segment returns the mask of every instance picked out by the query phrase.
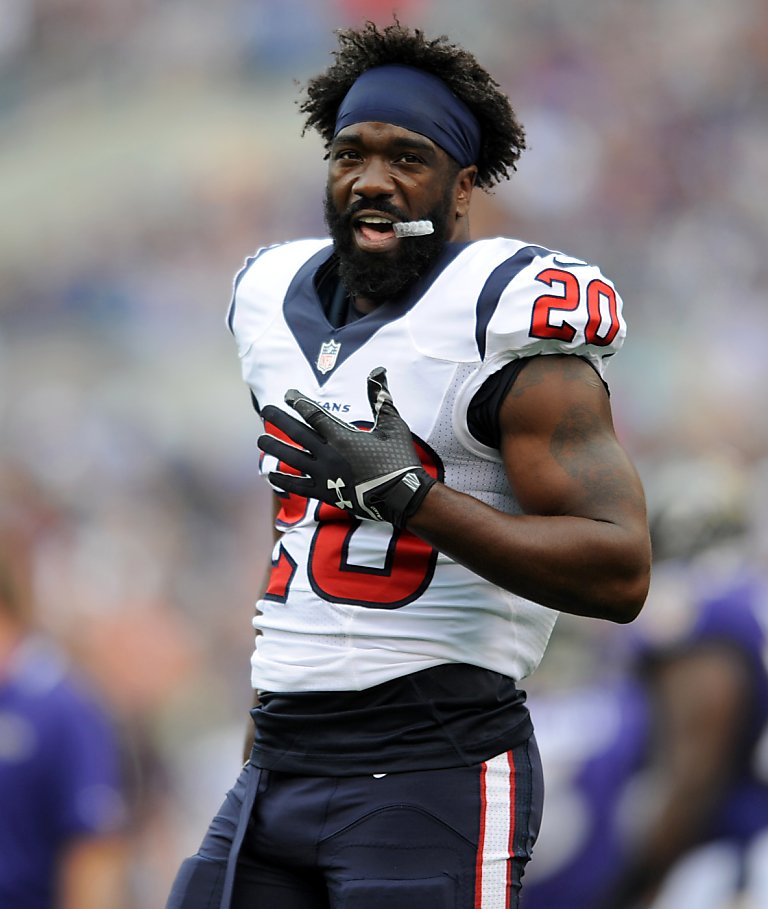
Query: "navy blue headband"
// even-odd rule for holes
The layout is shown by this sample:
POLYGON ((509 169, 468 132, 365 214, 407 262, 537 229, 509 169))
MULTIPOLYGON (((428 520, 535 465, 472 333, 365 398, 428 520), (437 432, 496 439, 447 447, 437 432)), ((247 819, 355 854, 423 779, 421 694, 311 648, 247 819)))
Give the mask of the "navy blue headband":
POLYGON ((362 73, 349 89, 338 110, 334 135, 347 126, 362 122, 382 122, 402 127, 425 136, 436 143, 463 167, 476 163, 481 143, 480 124, 465 103, 458 98, 440 78, 421 69, 399 64, 390 64, 369 69, 362 73))

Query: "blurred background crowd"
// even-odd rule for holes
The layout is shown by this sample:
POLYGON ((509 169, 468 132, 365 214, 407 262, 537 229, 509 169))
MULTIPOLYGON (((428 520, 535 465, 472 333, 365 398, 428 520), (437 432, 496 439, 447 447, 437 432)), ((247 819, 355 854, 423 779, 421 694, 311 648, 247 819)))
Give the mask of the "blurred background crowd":
MULTIPOLYGON (((35 621, 89 679, 118 727, 125 770, 130 860, 121 909, 160 907, 180 857, 194 849, 240 758, 247 706, 252 604, 270 549, 268 493, 257 478, 256 428, 225 319, 234 274, 259 245, 322 233, 323 151, 316 135, 301 136, 297 84, 327 66, 337 26, 391 20, 392 0, 0 0, 0 520, 28 557, 35 621)), ((395 5, 402 21, 451 38, 471 49, 508 92, 528 132, 529 145, 512 180, 474 199, 473 234, 515 236, 597 262, 623 293, 630 338, 608 374, 619 436, 641 469, 655 522, 667 522, 670 557, 684 559, 724 537, 730 566, 748 560, 760 572, 768 552, 768 419, 765 408, 768 264, 768 6, 760 0, 482 0, 403 0, 395 5)), ((564 623, 530 689, 534 700, 590 675, 606 653, 603 635, 587 623, 564 623)), ((656 613, 655 624, 676 621, 673 609, 656 613)))

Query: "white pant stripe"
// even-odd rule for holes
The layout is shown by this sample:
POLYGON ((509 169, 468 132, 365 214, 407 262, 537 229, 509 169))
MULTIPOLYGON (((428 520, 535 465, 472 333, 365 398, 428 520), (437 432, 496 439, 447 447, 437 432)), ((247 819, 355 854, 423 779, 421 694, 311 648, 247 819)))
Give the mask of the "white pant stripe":
POLYGON ((502 909, 509 906, 510 890, 509 886, 510 862, 514 832, 514 817, 515 783, 511 752, 496 756, 484 764, 481 785, 482 806, 480 838, 477 867, 475 909, 502 909))

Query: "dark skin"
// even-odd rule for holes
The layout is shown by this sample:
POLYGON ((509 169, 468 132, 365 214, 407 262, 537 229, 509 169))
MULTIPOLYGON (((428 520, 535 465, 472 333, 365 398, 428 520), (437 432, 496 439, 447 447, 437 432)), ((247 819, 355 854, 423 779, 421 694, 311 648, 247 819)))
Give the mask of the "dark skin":
MULTIPOLYGON (((650 574, 650 547, 643 491, 638 476, 615 436, 607 393, 591 367, 576 356, 535 357, 524 369, 501 407, 501 453, 510 485, 526 514, 515 516, 504 514, 472 497, 441 484, 434 485, 407 526, 409 530, 482 577, 525 598, 565 612, 628 623, 637 616, 646 598, 650 574)), ((352 225, 356 246, 366 253, 391 257, 395 267, 399 240, 392 231, 361 225, 367 216, 383 217, 373 204, 382 200, 413 220, 420 220, 444 198, 447 186, 452 186, 447 238, 450 243, 470 240, 469 212, 476 171, 474 165, 458 169, 455 162, 435 143, 421 135, 391 124, 372 122, 350 125, 338 134, 330 150, 328 188, 332 202, 341 213, 367 199, 373 207, 360 209, 352 225)), ((379 303, 358 295, 354 306, 363 313, 372 312, 379 303)))

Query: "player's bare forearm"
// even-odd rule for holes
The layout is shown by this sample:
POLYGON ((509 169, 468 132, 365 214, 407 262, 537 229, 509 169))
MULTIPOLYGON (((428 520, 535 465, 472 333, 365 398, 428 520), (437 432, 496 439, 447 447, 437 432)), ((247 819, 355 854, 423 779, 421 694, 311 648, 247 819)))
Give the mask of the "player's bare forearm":
POLYGON ((428 494, 421 508, 408 525, 408 529, 454 560, 495 584, 523 597, 564 612, 625 622, 635 618, 644 603, 648 585, 647 545, 642 526, 631 529, 588 518, 572 516, 506 515, 472 497, 437 483, 428 494))
POLYGON ((441 551, 492 582, 519 595, 564 612, 626 622, 635 618, 646 599, 650 570, 650 546, 643 491, 635 470, 615 437, 605 388, 589 365, 576 357, 538 357, 524 368, 500 410, 501 452, 511 486, 525 515, 506 515, 467 495, 437 484, 429 493, 407 527, 441 551))

